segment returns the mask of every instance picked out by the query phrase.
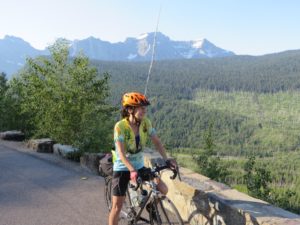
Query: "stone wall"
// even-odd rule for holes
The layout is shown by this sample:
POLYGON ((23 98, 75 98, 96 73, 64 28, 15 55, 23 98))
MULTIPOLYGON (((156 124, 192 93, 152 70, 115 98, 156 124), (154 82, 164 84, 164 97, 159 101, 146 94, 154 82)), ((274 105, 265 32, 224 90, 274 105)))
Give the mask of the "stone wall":
MULTIPOLYGON (((197 225, 281 225, 300 225, 300 216, 273 206, 261 200, 253 198, 247 195, 220 183, 214 181, 206 177, 184 168, 181 168, 181 175, 182 181, 170 179, 171 171, 166 171, 162 173, 162 180, 167 184, 169 189, 168 196, 174 203, 176 206, 186 224, 197 225)), ((154 163, 161 162, 161 160, 158 153, 149 150, 145 155, 145 166, 152 166, 154 163)))
POLYGON ((0 139, 4 140, 15 141, 23 141, 25 138, 25 136, 23 132, 19 131, 7 131, 3 132, 0 132, 0 139))
POLYGON ((81 167, 85 168, 92 172, 92 173, 100 175, 99 174, 99 160, 106 154, 100 153, 85 153, 84 155, 80 157, 80 163, 81 167))
POLYGON ((45 138, 41 139, 32 139, 28 141, 27 146, 27 147, 32 149, 37 152, 42 153, 53 153, 53 149, 54 141, 48 138, 45 138))

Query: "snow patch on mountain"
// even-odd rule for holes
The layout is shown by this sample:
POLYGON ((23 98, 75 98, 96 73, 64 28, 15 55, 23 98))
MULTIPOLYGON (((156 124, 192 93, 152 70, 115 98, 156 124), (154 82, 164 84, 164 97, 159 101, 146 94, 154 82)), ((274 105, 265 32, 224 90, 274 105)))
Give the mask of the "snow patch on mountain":
POLYGON ((187 52, 185 52, 181 54, 184 58, 189 59, 193 58, 194 54, 195 54, 195 50, 193 49, 192 49, 187 52))
POLYGON ((201 40, 197 40, 193 41, 192 47, 195 48, 201 48, 203 44, 204 40, 202 38, 201 40))
POLYGON ((137 54, 129 54, 127 57, 128 60, 131 60, 136 58, 137 56, 137 54))
POLYGON ((142 39, 144 40, 139 41, 138 46, 138 54, 141 56, 145 56, 150 50, 151 46, 146 39, 142 39))
POLYGON ((199 53, 205 55, 205 52, 201 49, 200 48, 199 53))
POLYGON ((137 37, 137 41, 138 40, 146 39, 147 38, 149 34, 147 33, 143 33, 145 34, 141 34, 141 35, 137 37))

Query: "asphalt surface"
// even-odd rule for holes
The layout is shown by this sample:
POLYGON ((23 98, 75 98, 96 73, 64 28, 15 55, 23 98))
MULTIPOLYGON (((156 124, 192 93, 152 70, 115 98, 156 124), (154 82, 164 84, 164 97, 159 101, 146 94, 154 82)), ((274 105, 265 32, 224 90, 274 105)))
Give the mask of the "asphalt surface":
POLYGON ((100 177, 82 170, 78 164, 63 162, 62 159, 56 159, 52 154, 34 153, 26 152, 26 150, 20 150, 18 146, 15 146, 6 142, 0 141, 0 225, 107 225, 108 214, 103 196, 104 190, 104 180, 100 177))

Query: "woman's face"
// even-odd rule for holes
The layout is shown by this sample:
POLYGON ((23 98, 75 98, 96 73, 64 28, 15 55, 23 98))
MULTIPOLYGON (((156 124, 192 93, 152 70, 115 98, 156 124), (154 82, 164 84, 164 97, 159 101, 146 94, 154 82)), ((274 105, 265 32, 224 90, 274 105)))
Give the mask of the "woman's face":
POLYGON ((145 115, 147 111, 147 107, 145 106, 138 106, 140 107, 136 107, 134 111, 134 114, 135 118, 139 119, 137 120, 142 120, 145 115))

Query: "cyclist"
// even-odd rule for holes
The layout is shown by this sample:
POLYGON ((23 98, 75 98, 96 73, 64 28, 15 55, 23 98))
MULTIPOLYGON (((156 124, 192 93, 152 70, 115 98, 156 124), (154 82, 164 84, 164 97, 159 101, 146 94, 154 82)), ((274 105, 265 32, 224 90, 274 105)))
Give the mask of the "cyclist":
MULTIPOLYGON (((116 151, 116 157, 113 168, 112 191, 112 206, 109 217, 109 225, 118 225, 118 219, 125 197, 128 184, 130 180, 136 182, 138 174, 143 174, 143 170, 145 170, 143 156, 142 152, 149 138, 150 138, 153 143, 160 154, 165 160, 169 160, 171 166, 175 168, 178 165, 174 159, 167 159, 166 151, 157 135, 155 130, 152 126, 150 121, 146 116, 147 106, 151 104, 143 94, 136 92, 132 92, 128 93, 125 93, 122 98, 122 112, 121 110, 122 119, 118 122, 116 124, 114 128, 114 139, 116 151)), ((160 180, 156 178, 157 188, 161 193, 166 194, 168 190, 165 184, 160 180)))

